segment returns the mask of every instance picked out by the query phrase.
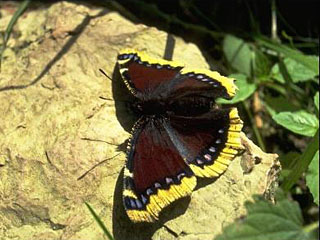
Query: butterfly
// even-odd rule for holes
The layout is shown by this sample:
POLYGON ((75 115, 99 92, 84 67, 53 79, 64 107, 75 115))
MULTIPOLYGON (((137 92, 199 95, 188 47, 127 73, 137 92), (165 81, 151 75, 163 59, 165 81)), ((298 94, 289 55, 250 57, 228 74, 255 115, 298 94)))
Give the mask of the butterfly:
POLYGON ((135 99, 134 108, 139 112, 140 117, 133 126, 127 149, 127 158, 124 170, 124 180, 123 199, 124 207, 129 218, 134 222, 153 222, 157 220, 162 209, 177 199, 190 195, 195 187, 197 182, 196 177, 213 178, 221 175, 242 148, 240 137, 240 132, 243 125, 236 108, 217 108, 214 100, 219 97, 229 99, 235 95, 236 89, 233 79, 222 76, 217 72, 212 71, 187 68, 178 62, 152 58, 146 54, 132 49, 125 49, 120 51, 117 60, 120 73, 126 85, 135 99))

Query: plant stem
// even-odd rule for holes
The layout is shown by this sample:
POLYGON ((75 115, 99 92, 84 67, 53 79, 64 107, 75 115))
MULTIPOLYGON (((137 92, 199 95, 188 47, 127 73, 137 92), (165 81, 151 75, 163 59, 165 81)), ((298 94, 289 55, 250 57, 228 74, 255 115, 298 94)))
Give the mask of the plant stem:
POLYGON ((251 125, 253 129, 253 131, 256 137, 258 144, 263 151, 266 151, 265 145, 263 141, 262 137, 257 127, 254 123, 253 117, 251 112, 250 110, 245 103, 246 102, 242 102, 243 105, 250 119, 251 125))
POLYGON ((271 5, 271 17, 272 15, 271 24, 271 31, 272 35, 271 38, 276 41, 278 40, 277 31, 277 18, 276 5, 275 0, 272 0, 271 5))
POLYGON ((105 225, 100 218, 96 213, 89 203, 85 202, 85 204, 88 208, 90 212, 93 216, 96 221, 103 231, 109 240, 114 240, 113 236, 111 234, 108 229, 107 229, 105 225))
POLYGON ((24 0, 20 5, 18 9, 15 12, 8 25, 6 30, 4 34, 3 41, 3 45, 0 51, 0 73, 1 71, 1 65, 3 53, 7 45, 7 43, 11 34, 13 27, 19 18, 21 16, 28 6, 30 2, 30 0, 24 0))
POLYGON ((296 163, 294 167, 292 169, 290 173, 284 180, 281 186, 284 191, 288 192, 291 188, 298 180, 301 177, 302 173, 306 171, 315 154, 319 149, 319 129, 318 129, 315 135, 312 139, 310 143, 308 144, 307 148, 296 163))
POLYGON ((308 225, 304 226, 303 231, 307 233, 314 231, 316 229, 318 229, 319 225, 319 221, 315 221, 317 222, 314 222, 308 225))

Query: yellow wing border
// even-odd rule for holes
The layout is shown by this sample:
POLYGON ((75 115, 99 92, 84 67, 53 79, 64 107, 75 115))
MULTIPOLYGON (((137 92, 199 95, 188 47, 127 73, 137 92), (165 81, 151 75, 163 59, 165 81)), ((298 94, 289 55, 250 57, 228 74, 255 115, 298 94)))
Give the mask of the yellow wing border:
MULTIPOLYGON (((227 137, 224 146, 216 158, 211 165, 207 165, 199 166, 195 164, 188 164, 196 176, 201 177, 208 177, 206 178, 218 177, 226 170, 231 162, 244 148, 241 143, 240 133, 243 127, 243 123, 238 114, 237 108, 231 108, 229 114, 229 124, 227 132, 226 131, 227 137)), ((210 146, 209 149, 210 152, 210 146)), ((207 157, 210 158, 210 156, 207 157)))

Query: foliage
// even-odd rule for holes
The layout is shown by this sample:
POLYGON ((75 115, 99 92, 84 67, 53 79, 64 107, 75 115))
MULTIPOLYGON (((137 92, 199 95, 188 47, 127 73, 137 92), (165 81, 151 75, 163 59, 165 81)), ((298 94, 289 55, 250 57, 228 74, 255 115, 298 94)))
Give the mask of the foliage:
POLYGON ((248 82, 248 79, 246 75, 242 74, 238 73, 240 74, 232 74, 228 76, 231 78, 237 79, 235 83, 238 89, 237 93, 234 98, 230 100, 222 99, 218 99, 217 101, 218 103, 231 104, 237 103, 242 101, 250 97, 255 91, 257 87, 256 84, 248 82))
POLYGON ((257 196, 254 196, 254 202, 246 202, 247 216, 239 220, 224 228, 223 233, 215 238, 215 240, 225 240, 229 239, 236 240, 270 240, 274 239, 289 240, 295 239, 304 240, 315 240, 317 239, 315 230, 317 229, 317 224, 312 224, 314 225, 303 227, 303 220, 301 211, 297 202, 289 201, 284 194, 279 192, 277 195, 277 201, 275 205, 257 196))
MULTIPOLYGON (((317 133, 319 126, 319 121, 317 113, 319 106, 319 92, 313 91, 312 85, 318 85, 318 81, 316 78, 319 73, 318 67, 319 61, 318 57, 305 55, 299 51, 283 44, 271 40, 265 37, 259 36, 254 38, 255 42, 251 43, 245 41, 234 36, 226 35, 223 45, 223 49, 227 60, 232 68, 238 73, 230 75, 240 81, 237 85, 239 89, 238 94, 232 101, 218 101, 221 103, 226 103, 230 104, 246 100, 248 101, 252 96, 253 92, 257 91, 260 97, 260 101, 265 103, 266 111, 275 122, 277 124, 293 133, 309 137, 314 137, 305 150, 303 154, 299 155, 297 160, 286 169, 288 174, 284 179, 282 187, 287 191, 289 190, 307 168, 312 160, 318 150, 318 137, 317 133), (267 73, 264 62, 266 57, 275 62, 267 73), (309 90, 314 93, 313 105, 308 93, 302 89, 309 86, 309 90), (256 57, 257 48, 260 49, 259 54, 265 57, 256 57), (264 68, 259 71, 259 66, 264 68), (265 48, 269 48, 267 52, 265 48), (275 60, 273 56, 277 56, 275 60)), ((319 173, 317 168, 312 167, 312 176, 317 176, 319 173)), ((306 181, 308 185, 312 182, 312 189, 314 189, 314 181, 306 181)), ((316 192, 312 190, 313 195, 316 192)))
POLYGON ((248 44, 244 41, 243 40, 232 35, 226 35, 223 42, 223 50, 228 61, 235 70, 248 76, 251 76, 252 59, 252 55, 253 53, 250 48, 248 44))
POLYGON ((319 112, 319 92, 317 92, 314 97, 314 101, 318 114, 319 112))
MULTIPOLYGON (((287 68, 288 73, 290 76, 294 84, 295 83, 307 81, 310 79, 315 79, 316 75, 318 74, 314 71, 306 67, 299 62, 291 58, 286 57, 283 61, 284 64, 287 68)), ((276 63, 272 68, 271 73, 272 74, 272 78, 283 84, 285 83, 285 80, 281 73, 280 64, 276 63)), ((317 57, 315 56, 309 56, 316 62, 313 64, 317 64, 317 57)))
MULTIPOLYGON (((283 168, 281 175, 282 182, 281 187, 286 192, 291 190, 306 171, 306 183, 314 199, 315 203, 319 205, 319 94, 317 90, 319 86, 319 56, 307 55, 295 48, 293 42, 287 45, 258 34, 249 41, 229 34, 224 37, 222 47, 226 60, 230 67, 231 76, 237 80, 238 94, 232 101, 218 100, 223 104, 232 104, 244 101, 248 102, 243 106, 249 105, 246 110, 251 121, 253 131, 260 146, 264 146, 263 138, 270 129, 270 123, 267 130, 263 126, 258 129, 255 125, 254 116, 255 108, 250 104, 258 100, 252 96, 258 96, 262 106, 262 111, 266 114, 263 121, 270 121, 272 128, 280 130, 286 135, 299 135, 307 137, 304 141, 308 143, 306 147, 300 149, 301 153, 293 149, 287 153, 280 151, 280 158, 283 168)), ((310 239, 302 229, 301 220, 297 226, 288 218, 286 224, 291 224, 291 233, 286 232, 285 217, 277 219, 282 212, 286 211, 284 201, 273 207, 267 207, 265 203, 260 202, 255 205, 248 205, 248 215, 244 223, 234 223, 230 228, 226 228, 223 233, 218 239, 310 239), (257 210, 262 206, 266 207, 261 213, 257 210), (277 229, 282 231, 277 234, 277 229), (297 234, 293 238, 291 234, 297 234)), ((292 205, 288 212, 297 216, 301 214, 297 206, 292 205)))
POLYGON ((319 205, 319 164, 319 149, 314 156, 309 166, 306 178, 307 183, 314 198, 314 202, 319 205))
POLYGON ((318 118, 314 115, 307 112, 303 110, 295 112, 281 112, 273 116, 273 119, 280 125, 295 133, 302 135, 311 137, 315 135, 316 132, 319 127, 319 122, 318 118))

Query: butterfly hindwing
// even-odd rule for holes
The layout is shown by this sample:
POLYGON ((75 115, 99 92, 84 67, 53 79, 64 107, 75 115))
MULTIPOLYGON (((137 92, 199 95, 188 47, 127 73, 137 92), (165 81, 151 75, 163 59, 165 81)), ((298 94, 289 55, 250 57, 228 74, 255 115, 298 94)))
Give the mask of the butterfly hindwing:
POLYGON ((229 109, 212 111, 197 117, 190 117, 172 116, 170 121, 174 135, 173 137, 175 145, 179 146, 181 152, 195 175, 201 177, 217 177, 223 173, 231 162, 242 148, 240 137, 240 133, 242 126, 242 122, 239 117, 236 108, 229 109))
POLYGON ((126 211, 130 219, 134 222, 142 222, 140 221, 152 222, 157 219, 161 210, 172 202, 182 197, 190 195, 196 184, 196 179, 193 173, 173 144, 166 130, 163 125, 164 119, 145 119, 143 116, 135 125, 128 149, 128 155, 124 175, 124 187, 123 198, 126 211))

